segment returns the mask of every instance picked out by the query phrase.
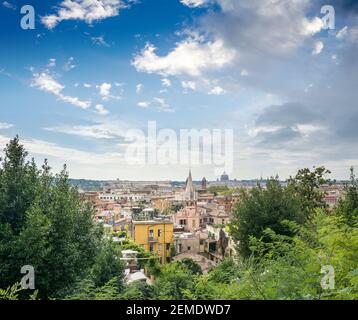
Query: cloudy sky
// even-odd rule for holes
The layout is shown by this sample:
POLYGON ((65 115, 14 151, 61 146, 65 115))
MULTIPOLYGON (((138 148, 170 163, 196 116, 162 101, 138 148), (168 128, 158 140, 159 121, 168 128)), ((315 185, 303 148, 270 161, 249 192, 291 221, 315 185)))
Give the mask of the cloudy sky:
MULTIPOLYGON (((32 1, 0 0, 0 148, 17 133, 29 151, 40 162, 46 157, 56 172, 66 162, 72 177, 102 179, 185 179, 189 165, 137 165, 124 160, 125 148, 132 143, 124 138, 129 129, 146 130, 148 121, 157 121, 157 128, 182 129, 234 129, 234 167, 230 177, 241 179, 265 177, 277 174, 285 179, 299 168, 326 165, 337 179, 348 178, 350 165, 358 166, 358 5, 356 1, 262 0, 91 0, 32 1), (35 30, 22 30, 20 8, 31 3, 35 9, 36 21, 35 30), (322 5, 332 5, 335 10, 335 29, 326 29, 321 11, 322 5)), ((192 166, 194 179, 217 177, 211 165, 192 166)))

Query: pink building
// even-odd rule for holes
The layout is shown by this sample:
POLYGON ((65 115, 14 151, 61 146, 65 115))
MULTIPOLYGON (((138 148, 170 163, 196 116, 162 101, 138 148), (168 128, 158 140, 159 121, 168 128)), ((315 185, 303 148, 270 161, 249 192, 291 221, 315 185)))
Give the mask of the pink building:
POLYGON ((200 229, 205 226, 206 222, 206 212, 205 208, 198 206, 197 201, 197 193, 194 187, 192 179, 191 170, 189 176, 186 181, 185 189, 184 194, 185 203, 185 207, 173 215, 173 220, 175 224, 183 227, 185 231, 189 232, 193 232, 200 229))
POLYGON ((174 222, 175 224, 183 227, 185 232, 194 232, 200 229, 205 226, 206 222, 206 210, 203 208, 196 205, 192 206, 187 206, 182 209, 175 214, 174 217, 174 222))

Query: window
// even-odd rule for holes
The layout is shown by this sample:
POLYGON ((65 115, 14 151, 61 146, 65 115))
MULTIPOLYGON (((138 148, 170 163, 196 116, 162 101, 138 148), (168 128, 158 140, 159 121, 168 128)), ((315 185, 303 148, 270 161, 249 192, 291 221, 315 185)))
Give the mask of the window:
POLYGON ((158 229, 158 237, 160 237, 162 233, 162 230, 160 229, 158 229))
POLYGON ((178 253, 181 253, 182 251, 182 244, 179 244, 178 249, 178 253))
POLYGON ((179 224, 183 226, 187 225, 186 224, 186 219, 181 219, 180 221, 179 219, 179 224))
POLYGON ((149 230, 149 238, 152 239, 154 238, 154 230, 149 230))
POLYGON ((188 246, 187 249, 189 252, 191 250, 191 246, 188 246))
POLYGON ((158 252, 161 252, 162 250, 162 244, 158 244, 158 252))
POLYGON ((166 250, 170 250, 170 243, 167 243, 166 246, 166 250))
POLYGON ((154 250, 154 245, 152 244, 150 244, 149 249, 150 252, 153 252, 154 250))
POLYGON ((200 241, 200 245, 203 245, 204 244, 204 240, 202 238, 200 241))

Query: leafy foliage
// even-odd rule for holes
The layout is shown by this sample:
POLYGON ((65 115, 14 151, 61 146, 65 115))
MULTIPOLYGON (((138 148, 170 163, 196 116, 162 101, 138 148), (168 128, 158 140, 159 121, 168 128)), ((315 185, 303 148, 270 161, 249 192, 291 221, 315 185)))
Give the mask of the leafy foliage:
POLYGON ((181 264, 177 262, 173 262, 162 266, 161 271, 159 275, 156 280, 156 284, 158 292, 158 298, 166 300, 168 299, 173 300, 180 300, 185 298, 185 291, 191 289, 194 283, 194 279, 195 277, 192 272, 185 267, 181 264))
POLYGON ((206 275, 201 277, 196 281, 193 289, 186 291, 186 297, 193 299, 339 299, 358 299, 358 272, 357 268, 358 250, 358 227, 348 226, 340 216, 327 216, 324 211, 318 211, 314 216, 311 223, 306 225, 299 225, 295 223, 289 223, 296 233, 293 237, 279 235, 270 230, 266 230, 267 236, 271 237, 272 241, 268 242, 252 238, 251 243, 252 251, 259 251, 258 258, 250 258, 242 261, 227 260, 220 264, 206 275), (321 272, 323 266, 329 265, 334 268, 335 284, 334 289, 324 290, 321 284, 323 276, 321 272))
POLYGON ((298 196, 301 201, 301 210, 309 214, 313 213, 314 209, 319 208, 324 208, 327 206, 323 200, 325 192, 320 189, 321 185, 325 185, 330 183, 329 179, 324 177, 332 172, 328 171, 324 166, 315 168, 312 172, 309 168, 300 169, 295 177, 289 179, 288 184, 288 188, 293 190, 296 195, 298 196))
POLYGON ((120 297, 121 300, 150 300, 157 299, 158 294, 155 286, 153 286, 141 281, 137 281, 130 284, 126 286, 124 291, 123 292, 120 297))
POLYGON ((46 160, 40 171, 36 166, 33 160, 29 163, 26 159, 27 155, 17 136, 7 146, 5 150, 5 157, 0 167, 0 274, 0 287, 7 287, 21 280, 20 268, 24 265, 32 265, 35 269, 35 285, 41 298, 56 297, 59 292, 71 286, 76 280, 86 277, 95 263, 99 263, 102 251, 102 230, 94 222, 93 216, 94 212, 90 205, 81 203, 77 190, 69 184, 66 166, 60 174, 53 176, 46 160))
POLYGON ((233 218, 230 227, 231 234, 238 243, 240 253, 245 257, 251 256, 252 252, 249 245, 250 237, 254 237, 266 242, 271 240, 264 232, 265 229, 269 228, 279 234, 286 235, 293 235, 292 231, 282 222, 286 220, 302 223, 305 221, 306 217, 300 209, 300 200, 292 193, 290 189, 283 188, 278 180, 272 178, 267 183, 266 189, 258 186, 249 192, 242 193, 242 197, 233 213, 233 218))
POLYGON ((351 168, 350 182, 345 185, 345 198, 339 202, 337 210, 338 214, 342 215, 348 222, 352 225, 358 221, 358 180, 354 174, 354 170, 355 169, 351 168))
POLYGON ((194 275, 201 275, 202 273, 202 271, 200 265, 192 259, 188 258, 185 258, 177 262, 180 264, 194 275))
POLYGON ((20 284, 18 283, 15 284, 11 286, 6 289, 0 289, 0 300, 18 300, 19 298, 19 293, 22 289, 20 284))

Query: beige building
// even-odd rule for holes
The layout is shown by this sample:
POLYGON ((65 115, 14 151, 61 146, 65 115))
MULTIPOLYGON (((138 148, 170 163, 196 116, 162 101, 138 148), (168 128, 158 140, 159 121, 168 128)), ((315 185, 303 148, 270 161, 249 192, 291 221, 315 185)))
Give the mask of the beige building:
POLYGON ((185 233, 174 233, 174 245, 176 254, 188 253, 199 253, 204 251, 201 251, 199 234, 191 233, 183 232, 185 233))

